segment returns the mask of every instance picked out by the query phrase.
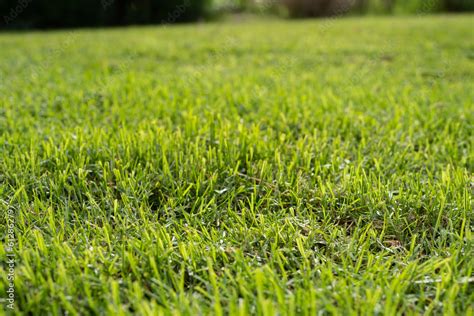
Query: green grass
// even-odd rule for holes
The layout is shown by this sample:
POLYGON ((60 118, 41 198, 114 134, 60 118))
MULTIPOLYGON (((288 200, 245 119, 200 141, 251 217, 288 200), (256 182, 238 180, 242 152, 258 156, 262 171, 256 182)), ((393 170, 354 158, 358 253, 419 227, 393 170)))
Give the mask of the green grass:
POLYGON ((375 315, 448 314, 473 315, 474 288, 473 191, 474 54, 473 15, 456 16, 380 18, 286 22, 282 21, 97 30, 0 34, 0 195, 2 242, 0 252, 2 262, 0 293, 7 291, 6 238, 8 211, 14 212, 15 242, 15 313, 87 315, 139 313, 145 315, 253 314, 266 315, 375 315))

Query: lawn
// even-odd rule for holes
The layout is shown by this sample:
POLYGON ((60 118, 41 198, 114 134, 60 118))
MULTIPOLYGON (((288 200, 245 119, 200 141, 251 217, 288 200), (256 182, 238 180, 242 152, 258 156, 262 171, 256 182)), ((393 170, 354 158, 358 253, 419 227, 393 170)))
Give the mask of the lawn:
MULTIPOLYGON (((281 21, 277 20, 172 26, 0 34, 0 199, 2 235, 0 293, 7 298, 9 259, 14 258, 14 313, 85 315, 89 314, 198 315, 275 315, 474 314, 474 223, 473 204, 474 40, 472 15, 281 21), (6 233, 13 226, 14 236, 6 233)), ((2 302, 3 311, 10 313, 7 300, 2 302)))

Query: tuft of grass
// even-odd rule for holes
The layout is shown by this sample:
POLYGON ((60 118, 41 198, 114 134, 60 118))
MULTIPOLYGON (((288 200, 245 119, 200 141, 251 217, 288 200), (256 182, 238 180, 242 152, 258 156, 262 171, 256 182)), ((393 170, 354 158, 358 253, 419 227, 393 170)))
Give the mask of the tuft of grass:
MULTIPOLYGON (((261 23, 115 29, 0 34, 0 207, 3 214, 14 213, 15 243, 15 314, 71 314, 214 315, 417 314, 472 314, 474 297, 473 215, 473 55, 472 16, 456 16, 380 18, 261 23)), ((7 264, 1 266, 0 293, 8 291, 7 264)), ((6 235, 0 247, 0 257, 6 261, 6 235)), ((7 231, 7 216, 1 217, 1 231, 7 231)))

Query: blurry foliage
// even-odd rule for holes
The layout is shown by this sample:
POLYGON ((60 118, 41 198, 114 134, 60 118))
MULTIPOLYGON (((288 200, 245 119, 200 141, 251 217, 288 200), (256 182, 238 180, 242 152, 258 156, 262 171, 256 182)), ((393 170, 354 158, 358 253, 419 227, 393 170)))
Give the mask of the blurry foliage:
POLYGON ((423 14, 446 11, 474 11, 474 0, 281 0, 282 4, 287 8, 290 15, 294 17, 327 16, 341 15, 348 12, 356 14, 423 14))
POLYGON ((206 16, 210 9, 212 0, 80 0, 0 0, 0 27, 26 28, 35 27, 43 28, 62 27, 95 26, 159 23, 169 23, 195 21, 206 16))
POLYGON ((223 13, 238 13, 242 12, 280 14, 284 11, 293 17, 335 16, 348 13, 353 14, 424 14, 447 11, 474 11, 474 0, 80 0, 0 0, 0 28, 44 28, 90 26, 106 26, 117 25, 171 23, 194 21, 223 13))
POLYGON ((366 13, 405 13, 418 14, 439 12, 446 11, 470 11, 474 10, 474 0, 358 0, 364 3, 366 11, 366 13))
POLYGON ((454 11, 474 11, 474 1, 472 0, 447 0, 445 4, 447 10, 454 11))
POLYGON ((351 10, 355 6, 356 2, 355 0, 282 0, 284 5, 286 6, 288 10, 290 15, 294 17, 318 16, 322 16, 337 15, 343 14, 351 10))

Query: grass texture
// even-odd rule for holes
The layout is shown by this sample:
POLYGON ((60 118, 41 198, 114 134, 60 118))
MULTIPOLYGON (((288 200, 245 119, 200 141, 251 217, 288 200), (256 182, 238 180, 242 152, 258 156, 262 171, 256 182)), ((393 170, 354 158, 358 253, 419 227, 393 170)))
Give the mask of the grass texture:
POLYGON ((3 304, 3 313, 70 315, 104 314, 181 315, 473 315, 474 288, 473 191, 474 54, 473 15, 297 21, 253 21, 249 23, 216 24, 0 34, 0 200, 2 232, 12 223, 15 237, 2 234, 0 293, 8 291, 8 244, 14 255, 15 311, 3 304))

